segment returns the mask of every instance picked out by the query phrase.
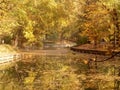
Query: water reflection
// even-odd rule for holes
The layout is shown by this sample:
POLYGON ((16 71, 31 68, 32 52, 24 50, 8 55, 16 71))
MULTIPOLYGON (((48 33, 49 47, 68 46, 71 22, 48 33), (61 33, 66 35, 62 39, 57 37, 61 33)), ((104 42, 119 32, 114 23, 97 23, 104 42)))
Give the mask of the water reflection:
POLYGON ((0 73, 0 90, 120 90, 120 80, 119 78, 120 74, 120 70, 119 65, 114 66, 113 64, 111 67, 111 64, 107 65, 103 64, 104 63, 99 63, 97 67, 97 70, 93 68, 90 70, 87 65, 88 64, 83 63, 82 59, 80 59, 80 56, 71 55, 68 55, 64 56, 36 56, 30 59, 17 62, 16 64, 5 70, 1 70, 0 73))

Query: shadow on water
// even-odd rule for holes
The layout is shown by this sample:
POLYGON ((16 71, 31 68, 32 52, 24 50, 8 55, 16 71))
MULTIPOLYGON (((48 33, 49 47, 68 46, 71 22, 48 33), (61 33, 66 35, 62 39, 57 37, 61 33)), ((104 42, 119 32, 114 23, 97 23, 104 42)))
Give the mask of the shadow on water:
POLYGON ((87 65, 83 61, 80 57, 79 55, 75 55, 69 54, 71 55, 61 56, 35 56, 30 59, 20 61, 8 68, 0 71, 0 90, 120 90, 120 77, 119 79, 120 73, 120 67, 118 66, 114 66, 110 64, 107 63, 107 65, 102 63, 99 63, 97 69, 97 71, 95 68, 89 69, 87 65))

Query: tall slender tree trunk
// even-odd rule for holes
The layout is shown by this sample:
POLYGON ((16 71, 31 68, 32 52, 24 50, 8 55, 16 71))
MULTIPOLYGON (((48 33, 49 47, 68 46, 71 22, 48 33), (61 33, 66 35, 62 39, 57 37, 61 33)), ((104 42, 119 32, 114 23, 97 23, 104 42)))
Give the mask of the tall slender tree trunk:
POLYGON ((119 22, 118 13, 116 9, 113 9, 111 13, 112 17, 112 21, 115 27, 114 30, 115 28, 114 33, 114 44, 113 45, 115 50, 117 47, 120 47, 120 39, 119 39, 120 37, 119 33, 120 35, 120 31, 119 22))
POLYGON ((18 36, 17 34, 15 38, 14 45, 16 47, 18 47, 18 36))

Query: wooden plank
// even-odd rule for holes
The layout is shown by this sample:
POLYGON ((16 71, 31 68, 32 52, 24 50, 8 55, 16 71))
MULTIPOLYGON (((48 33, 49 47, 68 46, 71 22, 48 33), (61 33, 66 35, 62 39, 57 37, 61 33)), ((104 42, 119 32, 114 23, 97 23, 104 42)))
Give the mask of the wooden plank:
MULTIPOLYGON (((108 50, 107 52, 107 50, 103 50, 91 49, 83 49, 75 47, 74 47, 69 48, 73 51, 83 53, 94 54, 103 55, 107 55, 108 50)), ((111 52, 111 54, 115 54, 120 53, 120 51, 115 51, 111 52)))

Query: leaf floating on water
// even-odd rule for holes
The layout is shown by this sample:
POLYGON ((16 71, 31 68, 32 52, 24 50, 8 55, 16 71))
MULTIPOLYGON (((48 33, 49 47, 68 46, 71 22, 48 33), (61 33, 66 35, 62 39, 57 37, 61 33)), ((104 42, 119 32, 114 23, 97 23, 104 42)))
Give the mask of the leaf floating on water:
POLYGON ((95 61, 96 61, 96 58, 93 58, 90 60, 95 61))
POLYGON ((82 61, 86 64, 88 64, 88 60, 84 60, 82 61))

